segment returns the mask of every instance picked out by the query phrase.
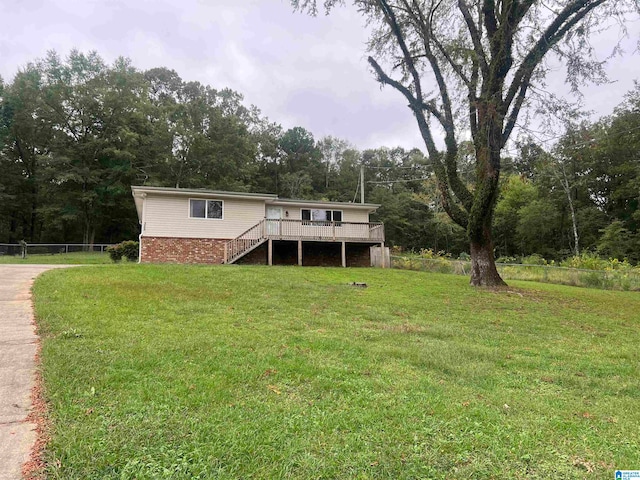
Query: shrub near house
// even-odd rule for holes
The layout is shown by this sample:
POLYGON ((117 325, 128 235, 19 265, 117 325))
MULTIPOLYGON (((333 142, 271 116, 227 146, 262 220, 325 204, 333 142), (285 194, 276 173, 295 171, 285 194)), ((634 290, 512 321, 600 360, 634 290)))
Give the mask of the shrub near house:
POLYGON ((113 246, 107 248, 110 258, 115 262, 119 262, 123 257, 130 261, 137 261, 139 257, 139 243, 135 241, 125 241, 120 243, 113 246))

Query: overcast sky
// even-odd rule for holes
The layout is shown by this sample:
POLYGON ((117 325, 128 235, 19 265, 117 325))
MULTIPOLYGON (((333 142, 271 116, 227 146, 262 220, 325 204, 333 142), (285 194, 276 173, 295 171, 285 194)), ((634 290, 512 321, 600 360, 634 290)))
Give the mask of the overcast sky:
MULTIPOLYGON (((0 16, 3 26, 0 32, 0 75, 8 82, 21 67, 52 49, 64 57, 73 47, 85 52, 95 50, 109 63, 119 56, 129 57, 137 68, 144 70, 160 66, 174 69, 185 80, 196 80, 216 88, 228 87, 243 94, 247 103, 255 104, 272 120, 287 128, 302 126, 311 131, 317 139, 328 134, 347 140, 362 149, 383 146, 423 147, 415 122, 402 97, 390 88, 381 89, 369 71, 365 53, 366 32, 361 18, 350 9, 337 9, 329 16, 310 17, 293 12, 289 0, 15 0, 0 2, 0 16)), ((640 32, 640 24, 630 25, 630 40, 624 43, 625 55, 613 59, 608 70, 614 83, 586 90, 586 106, 600 115, 609 114, 640 76, 640 58, 635 48, 640 32)), ((618 31, 601 35, 596 43, 603 53, 609 52, 618 37, 618 31)), ((563 76, 559 73, 550 83, 550 88, 561 90, 563 76)))

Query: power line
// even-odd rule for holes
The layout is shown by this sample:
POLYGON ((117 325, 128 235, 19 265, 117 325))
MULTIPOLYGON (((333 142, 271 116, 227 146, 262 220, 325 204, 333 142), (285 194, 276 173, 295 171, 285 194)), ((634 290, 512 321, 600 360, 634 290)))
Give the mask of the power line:
POLYGON ((399 180, 377 181, 368 181, 365 183, 374 184, 382 184, 401 183, 406 183, 420 181, 427 180, 433 177, 422 177, 424 178, 408 179, 399 180))
POLYGON ((430 165, 426 165, 422 164, 424 165, 408 166, 369 166, 365 165, 365 168, 372 169, 415 169, 426 168, 430 165))

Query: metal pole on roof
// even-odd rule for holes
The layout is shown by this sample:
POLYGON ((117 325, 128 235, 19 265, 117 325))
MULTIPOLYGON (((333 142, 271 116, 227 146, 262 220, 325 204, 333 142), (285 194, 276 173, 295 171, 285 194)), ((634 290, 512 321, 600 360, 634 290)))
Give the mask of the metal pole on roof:
POLYGON ((364 170, 364 163, 361 163, 360 172, 360 184, 361 196, 360 194, 361 200, 361 204, 365 204, 365 199, 364 170))

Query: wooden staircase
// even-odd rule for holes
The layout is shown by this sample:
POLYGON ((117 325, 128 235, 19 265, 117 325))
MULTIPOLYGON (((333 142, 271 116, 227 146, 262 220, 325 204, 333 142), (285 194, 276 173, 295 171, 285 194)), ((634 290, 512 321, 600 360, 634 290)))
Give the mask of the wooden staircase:
POLYGON ((258 223, 234 239, 229 241, 225 247, 225 259, 224 263, 231 264, 235 262, 264 243, 267 239, 265 232, 265 218, 258 223))

